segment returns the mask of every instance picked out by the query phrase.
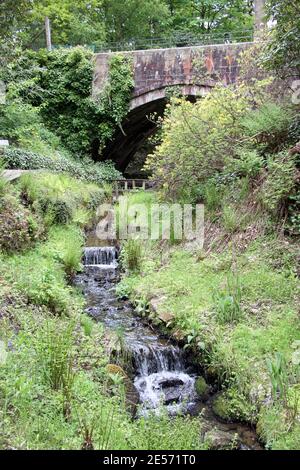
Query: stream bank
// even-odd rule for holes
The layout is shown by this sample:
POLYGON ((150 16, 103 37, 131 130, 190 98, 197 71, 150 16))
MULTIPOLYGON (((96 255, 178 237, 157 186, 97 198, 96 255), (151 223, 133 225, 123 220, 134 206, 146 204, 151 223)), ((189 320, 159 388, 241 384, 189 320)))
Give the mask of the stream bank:
MULTIPOLYGON (((130 365, 129 369, 132 373, 132 382, 137 393, 139 404, 136 411, 137 420, 142 416, 146 417, 151 413, 160 414, 164 410, 169 415, 188 414, 197 417, 201 416, 202 425, 201 429, 202 439, 209 441, 211 449, 224 448, 253 449, 257 450, 261 449, 254 432, 250 427, 237 423, 228 424, 217 419, 212 410, 214 394, 208 393, 198 396, 196 383, 199 378, 199 369, 194 366, 188 353, 175 342, 160 334, 159 330, 147 324, 137 315, 132 305, 129 301, 118 299, 115 290, 119 281, 118 260, 118 250, 112 246, 86 246, 84 257, 84 272, 76 276, 75 284, 82 288, 86 299, 87 313, 97 321, 102 323, 109 331, 122 332, 122 340, 130 365)), ((95 245, 95 237, 89 236, 88 241, 95 245)))

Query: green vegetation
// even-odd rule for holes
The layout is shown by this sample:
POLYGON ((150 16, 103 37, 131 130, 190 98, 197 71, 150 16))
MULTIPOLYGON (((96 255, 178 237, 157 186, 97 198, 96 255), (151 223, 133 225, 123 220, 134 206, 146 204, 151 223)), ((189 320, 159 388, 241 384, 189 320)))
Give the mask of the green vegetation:
POLYGON ((138 313, 149 318, 164 331, 183 341, 206 371, 206 376, 222 390, 213 405, 215 413, 227 421, 238 420, 257 424, 258 433, 270 449, 295 449, 299 447, 300 413, 299 360, 297 352, 300 330, 298 315, 299 289, 298 205, 299 183, 299 129, 295 131, 294 123, 298 108, 281 97, 275 82, 263 79, 251 81, 251 92, 247 82, 227 87, 218 86, 206 97, 193 104, 175 97, 168 107, 162 126, 161 142, 147 160, 147 169, 152 171, 158 189, 157 200, 181 203, 205 203, 205 245, 199 249, 199 244, 182 240, 181 245, 174 246, 171 240, 163 242, 143 242, 142 237, 138 240, 144 247, 144 254, 138 274, 130 271, 126 273, 119 288, 120 295, 127 295, 135 304, 138 313))
POLYGON ((224 33, 231 33, 233 38, 237 35, 241 36, 241 31, 251 29, 253 25, 253 4, 242 0, 238 0, 233 3, 222 0, 215 2, 208 0, 183 0, 179 2, 172 0, 144 0, 140 3, 135 0, 92 0, 87 9, 84 0, 78 0, 75 4, 68 0, 46 0, 38 1, 20 0, 17 5, 11 0, 7 0, 5 5, 0 6, 1 26, 0 39, 13 37, 28 47, 38 48, 46 45, 42 30, 45 16, 49 17, 52 25, 53 45, 58 46, 64 46, 89 45, 93 48, 100 48, 106 43, 114 45, 121 44, 131 44, 136 41, 145 47, 159 37, 172 44, 185 45, 191 35, 201 36, 206 33, 215 34, 224 39, 224 33), (174 37, 173 42, 170 38, 174 37))
MULTIPOLYGON (((21 209, 28 216, 39 219, 39 237, 28 245, 20 239, 20 253, 12 253, 1 245, 0 262, 0 307, 1 311, 0 332, 1 345, 0 368, 0 448, 5 449, 174 449, 198 449, 208 447, 200 439, 201 420, 181 417, 174 418, 151 416, 147 419, 133 420, 126 408, 123 388, 128 385, 124 377, 111 382, 108 367, 110 355, 101 324, 94 322, 83 313, 84 302, 81 294, 68 283, 69 278, 81 268, 82 247, 84 240, 83 233, 76 221, 79 210, 93 206, 97 193, 103 199, 109 191, 91 184, 84 183, 64 175, 39 174, 35 175, 24 175, 15 187, 9 185, 1 198, 1 206, 13 198, 15 205, 15 217, 21 209), (52 217, 57 201, 64 214, 69 204, 68 219, 52 217)), ((12 238, 28 228, 26 224, 22 229, 12 227, 12 238)), ((92 215, 89 211, 85 224, 92 215)))
MULTIPOLYGON (((266 237, 262 237, 250 244, 247 250, 238 256, 236 262, 226 249, 222 253, 212 254, 199 261, 198 252, 191 254, 182 249, 171 250, 168 261, 163 264, 160 270, 153 269, 148 261, 142 270, 143 276, 133 275, 124 279, 120 288, 122 293, 126 292, 139 308, 141 298, 149 307, 152 299, 162 299, 154 313, 150 308, 152 321, 164 327, 163 317, 166 312, 173 320, 167 322, 170 334, 185 340, 212 376, 228 390, 226 397, 230 412, 217 412, 224 418, 232 420, 237 419, 255 422, 266 412, 264 403, 266 399, 270 400, 267 410, 277 405, 277 399, 274 403, 270 395, 270 385, 268 360, 279 350, 289 363, 292 359, 293 343, 300 336, 300 331, 297 313, 297 280, 293 273, 293 261, 288 267, 290 273, 282 267, 275 269, 273 261, 280 250, 282 241, 266 237), (239 270, 238 285, 227 282, 232 277, 232 267, 237 263, 239 270), (238 292, 235 300, 233 290, 238 292)), ((160 263, 158 257, 152 251, 153 267, 160 263)), ((289 375, 286 387, 293 387, 294 379, 289 375)), ((260 431, 263 436, 268 432, 261 424, 260 431)), ((281 427, 282 414, 276 416, 281 427)), ((299 429, 297 420, 290 425, 299 429)), ((271 445, 278 446, 275 440, 271 445)))
POLYGON ((107 86, 97 100, 92 90, 95 65, 92 51, 82 47, 78 47, 70 49, 61 49, 50 52, 43 50, 36 52, 24 52, 21 56, 17 55, 7 66, 0 69, 0 77, 6 85, 6 105, 0 109, 0 133, 8 138, 16 145, 41 153, 51 154, 62 146, 77 157, 93 156, 94 160, 99 160, 101 151, 116 128, 127 114, 131 91, 133 85, 131 59, 118 54, 111 59, 107 86))
MULTIPOLYGON (((239 39, 239 29, 253 29, 253 2, 146 0, 93 0, 89 2, 62 0, 8 0, 0 4, 1 93, 6 88, 5 103, 0 105, 0 136, 9 139, 11 146, 0 159, 0 448, 5 449, 191 450, 208 448, 213 443, 203 442, 202 417, 154 415, 132 420, 133 407, 128 405, 127 395, 133 387, 125 366, 128 359, 121 330, 116 333, 117 352, 114 358, 105 329, 84 314, 84 297, 70 282, 81 268, 84 227, 90 224, 100 203, 114 199, 109 181, 122 177, 111 162, 101 162, 104 148, 127 116, 133 84, 132 56, 117 54, 111 58, 106 88, 96 97, 93 88, 94 60, 92 51, 113 42, 112 49, 146 48, 152 45, 184 46, 208 33, 221 42, 239 39), (3 167, 39 170, 22 176, 16 184, 8 184, 2 176, 3 167), (47 52, 42 28, 46 15, 51 19, 53 50, 47 52)), ((136 312, 176 340, 180 340, 202 372, 195 385, 199 397, 204 401, 217 389, 211 408, 222 420, 252 423, 267 449, 300 449, 300 384, 299 259, 300 212, 299 179, 300 129, 297 83, 293 85, 294 96, 279 84, 278 77, 299 77, 299 6, 294 2, 268 0, 266 19, 276 20, 263 46, 258 42, 241 57, 239 79, 235 84, 218 83, 209 94, 193 103, 180 97, 177 89, 167 91, 169 101, 152 154, 148 156, 145 168, 156 183, 156 192, 132 192, 126 202, 133 235, 122 245, 121 262, 124 273, 116 293, 134 303, 136 312), (143 219, 137 206, 143 203, 148 210, 156 203, 205 204, 205 243, 177 239, 173 223, 168 240, 144 240, 151 216, 143 219)), ((206 83, 205 57, 198 56, 199 83, 206 83)), ((120 239, 124 226, 121 197, 118 206, 120 239)), ((158 224, 162 236, 164 221, 158 224)))

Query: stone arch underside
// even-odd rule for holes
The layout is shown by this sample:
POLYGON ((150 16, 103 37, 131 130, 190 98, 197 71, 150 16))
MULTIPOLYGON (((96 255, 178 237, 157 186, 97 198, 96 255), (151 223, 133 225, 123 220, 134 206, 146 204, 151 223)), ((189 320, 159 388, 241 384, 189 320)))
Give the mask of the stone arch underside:
MULTIPOLYGON (((118 169, 124 171, 137 151, 143 144, 157 129, 155 121, 150 117, 155 113, 159 116, 163 115, 167 102, 167 93, 172 87, 167 87, 149 91, 141 95, 133 97, 130 103, 128 115, 112 139, 107 145, 103 153, 103 160, 111 160, 115 162, 118 169)), ((212 88, 208 86, 198 85, 188 85, 176 84, 176 92, 179 87, 181 95, 187 97, 192 100, 206 95, 212 88)))

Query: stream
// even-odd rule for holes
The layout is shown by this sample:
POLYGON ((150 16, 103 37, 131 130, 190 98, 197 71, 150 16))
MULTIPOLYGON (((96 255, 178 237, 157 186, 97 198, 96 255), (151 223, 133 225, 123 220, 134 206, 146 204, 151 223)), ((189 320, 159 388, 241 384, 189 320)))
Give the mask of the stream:
MULTIPOLYGON (((205 432, 209 432, 215 442, 215 449, 231 442, 238 442, 238 449, 257 450, 262 449, 257 440, 255 432, 248 426, 237 423, 231 424, 220 422, 213 413, 211 405, 212 397, 204 403, 199 400, 195 388, 197 372, 190 362, 187 353, 180 347, 164 337, 138 317, 129 301, 119 300, 116 295, 115 288, 119 280, 118 259, 118 250, 113 246, 87 246, 84 251, 84 271, 76 276, 75 284, 81 288, 86 298, 87 312, 93 319, 102 323, 108 331, 122 331, 122 340, 130 354, 133 373, 133 383, 139 397, 139 404, 137 416, 147 416, 148 412, 159 413, 163 406, 171 417, 180 413, 195 416, 201 414, 203 421, 203 438, 205 432)), ((93 237, 89 244, 95 244, 93 237)))

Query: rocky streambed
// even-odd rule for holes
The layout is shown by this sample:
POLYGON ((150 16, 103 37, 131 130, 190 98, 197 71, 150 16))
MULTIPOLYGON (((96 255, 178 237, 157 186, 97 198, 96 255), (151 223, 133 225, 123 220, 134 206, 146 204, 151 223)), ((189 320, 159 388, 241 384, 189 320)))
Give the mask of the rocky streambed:
POLYGON ((221 422, 214 414, 212 408, 214 397, 209 387, 190 361, 187 353, 169 339, 162 337, 159 332, 154 330, 137 316, 130 302, 117 299, 115 289, 119 279, 118 264, 118 250, 112 246, 107 247, 91 246, 85 248, 84 257, 84 271, 76 277, 76 285, 81 287, 86 298, 87 313, 97 321, 102 322, 106 329, 113 332, 122 332, 122 341, 127 352, 131 371, 131 386, 126 389, 136 397, 139 403, 136 410, 136 417, 145 416, 150 413, 160 414, 164 409, 170 416, 180 414, 201 415, 203 422, 202 428, 202 439, 209 439, 211 448, 215 449, 224 448, 253 449, 257 450, 262 449, 256 438, 255 431, 249 427, 238 423, 230 424, 221 422))

